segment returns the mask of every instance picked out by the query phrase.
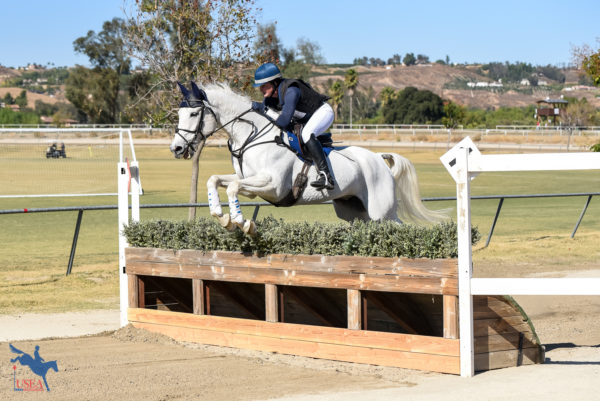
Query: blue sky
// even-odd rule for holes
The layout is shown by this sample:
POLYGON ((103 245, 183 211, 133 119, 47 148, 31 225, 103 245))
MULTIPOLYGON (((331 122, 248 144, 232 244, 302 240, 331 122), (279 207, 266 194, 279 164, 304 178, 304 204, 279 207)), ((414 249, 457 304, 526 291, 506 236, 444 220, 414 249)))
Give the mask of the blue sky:
MULTIPOLYGON (((297 39, 303 37, 318 43, 327 62, 348 63, 359 56, 378 57, 386 60, 395 53, 403 55, 409 52, 428 55, 431 60, 450 58, 452 62, 522 61, 538 65, 570 63, 571 59, 571 46, 587 44, 597 46, 596 38, 600 37, 600 26, 597 19, 598 2, 590 0, 575 0, 517 1, 513 0, 474 2, 458 0, 450 1, 420 1, 348 0, 344 1, 308 0, 295 1, 283 0, 257 0, 257 5, 263 9, 258 18, 262 23, 277 22, 277 32, 285 47, 295 46, 297 39)), ((75 39, 86 34, 88 30, 100 31, 104 21, 123 16, 123 0, 38 0, 10 1, 4 0, 0 17, 0 65, 16 67, 35 61, 40 64, 52 63, 57 66, 88 65, 87 57, 74 53, 72 44, 75 39)))

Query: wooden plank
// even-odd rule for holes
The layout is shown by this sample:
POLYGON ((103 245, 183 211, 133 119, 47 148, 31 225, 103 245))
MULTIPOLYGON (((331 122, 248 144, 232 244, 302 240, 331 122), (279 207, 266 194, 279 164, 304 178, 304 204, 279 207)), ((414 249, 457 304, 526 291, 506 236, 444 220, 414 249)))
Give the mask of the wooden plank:
POLYGON ((279 320, 278 315, 279 315, 278 304, 278 286, 271 284, 265 284, 265 318, 267 322, 276 322, 279 320))
POLYGON ((415 276, 430 277, 457 277, 457 259, 420 259, 376 257, 305 255, 276 254, 259 257, 259 256, 237 252, 213 251, 205 252, 194 250, 166 250, 155 248, 126 248, 126 261, 136 262, 169 263, 216 267, 239 266, 261 268, 289 269, 290 266, 294 266, 296 271, 309 271, 340 272, 371 274, 390 274, 411 277, 415 276))
POLYGON ((193 279, 192 283, 193 295, 193 313, 196 314, 201 315, 205 314, 205 296, 204 291, 205 287, 204 285, 204 281, 199 279, 193 279))
POLYGON ((358 290, 347 289, 347 315, 348 329, 356 330, 360 330, 362 328, 361 319, 361 292, 358 290))
POLYGON ((128 318, 130 322, 141 322, 159 325, 183 327, 212 331, 243 334, 254 336, 272 337, 302 341, 319 341, 324 343, 339 344, 372 349, 382 349, 431 354, 435 354, 459 357, 459 340, 437 337, 369 331, 285 323, 274 323, 257 320, 230 318, 204 315, 197 315, 175 312, 169 312, 146 309, 128 309, 128 318))
POLYGON ((519 348, 520 334, 523 334, 523 341, 522 348, 533 348, 539 345, 535 343, 533 333, 529 332, 530 333, 509 333, 476 337, 474 339, 475 349, 475 353, 485 353, 497 351, 513 350, 519 348))
POLYGON ((474 336, 477 337, 482 336, 508 333, 527 332, 531 331, 529 326, 520 315, 516 317, 511 317, 491 319, 474 320, 474 336))
POLYGON ((458 327, 459 327, 458 320, 458 296, 443 295, 443 334, 444 338, 449 338, 454 339, 459 338, 458 327))
POLYGON ((131 274, 127 274, 128 284, 128 304, 129 308, 136 308, 140 307, 139 298, 139 280, 137 275, 131 274))
POLYGON ((371 275, 348 273, 334 273, 273 269, 256 269, 245 267, 227 267, 223 266, 216 268, 201 267, 194 265, 175 265, 158 263, 127 261, 128 271, 134 274, 163 277, 170 277, 222 281, 299 286, 309 287, 351 289, 391 292, 400 292, 451 295, 458 295, 458 282, 455 278, 421 277, 404 278, 394 275, 371 275))
POLYGON ((407 352, 391 350, 374 349, 313 341, 302 341, 281 338, 256 336, 239 333, 233 333, 214 331, 208 331, 192 328, 135 322, 133 326, 166 335, 180 341, 194 342, 198 343, 263 351, 342 361, 415 369, 455 374, 459 374, 459 357, 453 356, 407 352))
POLYGON ((518 350, 501 351, 478 354, 475 355, 475 370, 480 371, 524 365, 536 364, 543 361, 540 361, 541 355, 538 348, 523 348, 521 356, 518 350), (521 359, 520 363, 517 362, 521 359))

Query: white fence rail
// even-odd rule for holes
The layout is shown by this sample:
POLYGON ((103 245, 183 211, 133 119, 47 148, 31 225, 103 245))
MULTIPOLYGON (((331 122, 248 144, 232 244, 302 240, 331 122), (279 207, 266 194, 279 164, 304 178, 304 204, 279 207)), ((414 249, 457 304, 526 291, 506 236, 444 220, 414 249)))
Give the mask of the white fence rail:
POLYGON ((471 181, 478 173, 487 172, 581 170, 600 169, 600 153, 568 153, 501 155, 481 155, 469 137, 464 139, 442 157, 442 161, 456 181, 457 187, 458 258, 459 278, 459 316, 461 376, 474 376, 474 343, 472 295, 600 295, 600 278, 577 279, 573 278, 545 278, 541 279, 519 278, 472 278, 473 268, 472 262, 470 190, 471 181))

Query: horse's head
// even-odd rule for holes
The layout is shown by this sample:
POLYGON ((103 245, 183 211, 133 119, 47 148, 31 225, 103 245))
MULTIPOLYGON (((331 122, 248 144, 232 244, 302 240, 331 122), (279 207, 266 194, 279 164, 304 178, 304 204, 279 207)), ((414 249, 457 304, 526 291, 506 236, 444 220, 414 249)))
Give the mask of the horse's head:
POLYGON ((190 158, 196 151, 201 141, 205 141, 207 137, 213 133, 217 126, 217 122, 216 117, 213 111, 208 105, 208 100, 205 92, 201 89, 193 82, 191 82, 191 91, 178 82, 179 87, 184 97, 178 112, 178 124, 170 149, 176 158, 190 158))

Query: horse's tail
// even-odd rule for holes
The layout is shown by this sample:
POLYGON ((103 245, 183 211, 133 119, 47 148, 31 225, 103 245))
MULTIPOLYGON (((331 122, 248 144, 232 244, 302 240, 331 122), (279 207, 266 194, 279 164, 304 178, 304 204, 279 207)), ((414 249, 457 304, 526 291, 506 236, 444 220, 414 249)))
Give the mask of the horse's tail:
POLYGON ((397 212, 399 216, 402 220, 409 220, 415 222, 428 222, 432 223, 439 222, 448 218, 448 210, 433 211, 426 208, 423 204, 420 197, 417 177, 415 169, 412 163, 407 159, 395 153, 377 153, 387 162, 396 183, 396 196, 398 201, 397 212))

